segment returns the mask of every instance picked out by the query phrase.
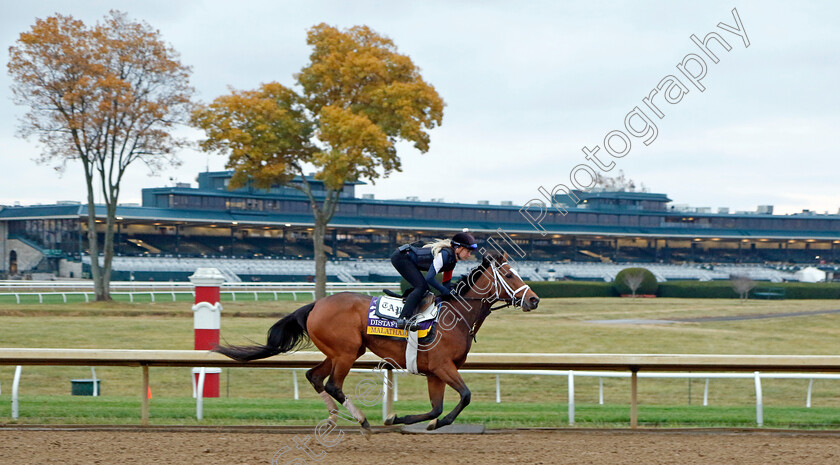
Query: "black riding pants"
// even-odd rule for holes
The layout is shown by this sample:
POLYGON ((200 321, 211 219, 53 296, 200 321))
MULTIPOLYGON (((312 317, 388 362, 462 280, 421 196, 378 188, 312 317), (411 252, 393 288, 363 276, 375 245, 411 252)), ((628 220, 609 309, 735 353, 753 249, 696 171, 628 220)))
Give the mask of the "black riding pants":
POLYGON ((413 287, 413 291, 406 297, 404 307, 399 317, 406 318, 412 317, 415 312, 416 308, 426 293, 429 287, 424 275, 417 267, 417 266, 411 259, 408 252, 401 252, 397 250, 392 254, 391 259, 392 265, 409 284, 413 287))

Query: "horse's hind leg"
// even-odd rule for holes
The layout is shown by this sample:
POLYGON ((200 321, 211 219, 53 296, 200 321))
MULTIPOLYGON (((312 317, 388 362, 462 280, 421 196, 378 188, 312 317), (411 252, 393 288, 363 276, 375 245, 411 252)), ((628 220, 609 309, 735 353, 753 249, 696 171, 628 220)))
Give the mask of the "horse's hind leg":
POLYGON ((451 424, 463 409, 470 403, 471 393, 454 365, 454 364, 434 373, 460 394, 460 401, 451 412, 441 419, 432 420, 427 427, 428 430, 433 430, 451 424))
POLYGON ((409 415, 399 417, 393 414, 386 419, 385 425, 400 424, 411 424, 436 418, 440 416, 443 410, 444 393, 446 385, 442 380, 433 374, 427 375, 427 382, 430 400, 432 406, 432 410, 425 414, 409 415))
POLYGON ((328 357, 327 359, 306 372, 306 378, 312 385, 316 391, 322 398, 330 415, 329 418, 335 424, 338 416, 336 414, 338 407, 332 397, 325 391, 324 381, 330 373, 332 368, 332 362, 328 357))
POLYGON ((356 357, 345 357, 347 356, 334 360, 332 371, 325 386, 326 392, 347 408, 347 409, 360 424, 363 429, 363 433, 367 439, 371 432, 369 423, 365 416, 352 402, 350 398, 346 396, 342 390, 343 383, 353 364, 356 357))

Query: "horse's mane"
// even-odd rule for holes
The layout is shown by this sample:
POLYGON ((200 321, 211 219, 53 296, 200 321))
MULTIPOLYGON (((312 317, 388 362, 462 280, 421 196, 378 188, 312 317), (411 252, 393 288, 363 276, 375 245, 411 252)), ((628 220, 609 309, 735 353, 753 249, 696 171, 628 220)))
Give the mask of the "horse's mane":
POLYGON ((496 251, 492 250, 485 253, 481 263, 470 271, 468 275, 460 280, 455 290, 456 295, 462 296, 468 292, 472 287, 471 283, 475 282, 481 274, 485 272, 492 262, 500 263, 502 260, 502 255, 496 251))

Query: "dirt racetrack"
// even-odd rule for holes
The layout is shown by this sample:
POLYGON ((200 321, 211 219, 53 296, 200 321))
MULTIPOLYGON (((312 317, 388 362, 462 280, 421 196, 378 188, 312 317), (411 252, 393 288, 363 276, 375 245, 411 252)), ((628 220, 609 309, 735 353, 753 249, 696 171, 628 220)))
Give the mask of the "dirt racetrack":
POLYGON ((307 433, 289 434, 272 433, 153 431, 59 431, 0 429, 0 464, 217 464, 221 465, 315 463, 379 464, 388 463, 413 464, 655 464, 840 464, 840 433, 740 432, 714 431, 591 431, 569 430, 496 432, 480 435, 412 435, 393 433, 375 434, 369 442, 354 431, 348 431, 334 447, 326 448, 309 440, 311 459, 303 448, 297 449, 295 439, 304 443, 307 433), (285 447, 287 452, 273 461, 275 454, 285 447))

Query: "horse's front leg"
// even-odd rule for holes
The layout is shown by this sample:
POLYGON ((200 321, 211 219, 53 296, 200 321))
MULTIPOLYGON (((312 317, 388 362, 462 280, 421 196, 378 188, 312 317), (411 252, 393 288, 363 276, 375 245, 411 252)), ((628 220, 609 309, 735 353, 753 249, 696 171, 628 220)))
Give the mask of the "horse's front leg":
POLYGON ((430 412, 424 414, 408 415, 401 417, 391 414, 385 421, 385 425, 402 424, 407 425, 436 418, 442 414, 444 394, 446 384, 439 378, 431 373, 427 377, 429 396, 432 408, 430 412))
POLYGON ((453 363, 445 368, 436 372, 438 377, 458 392, 460 396, 460 400, 453 410, 443 418, 432 420, 427 427, 428 430, 433 430, 453 423, 455 419, 466 406, 470 404, 471 393, 454 365, 453 363))

